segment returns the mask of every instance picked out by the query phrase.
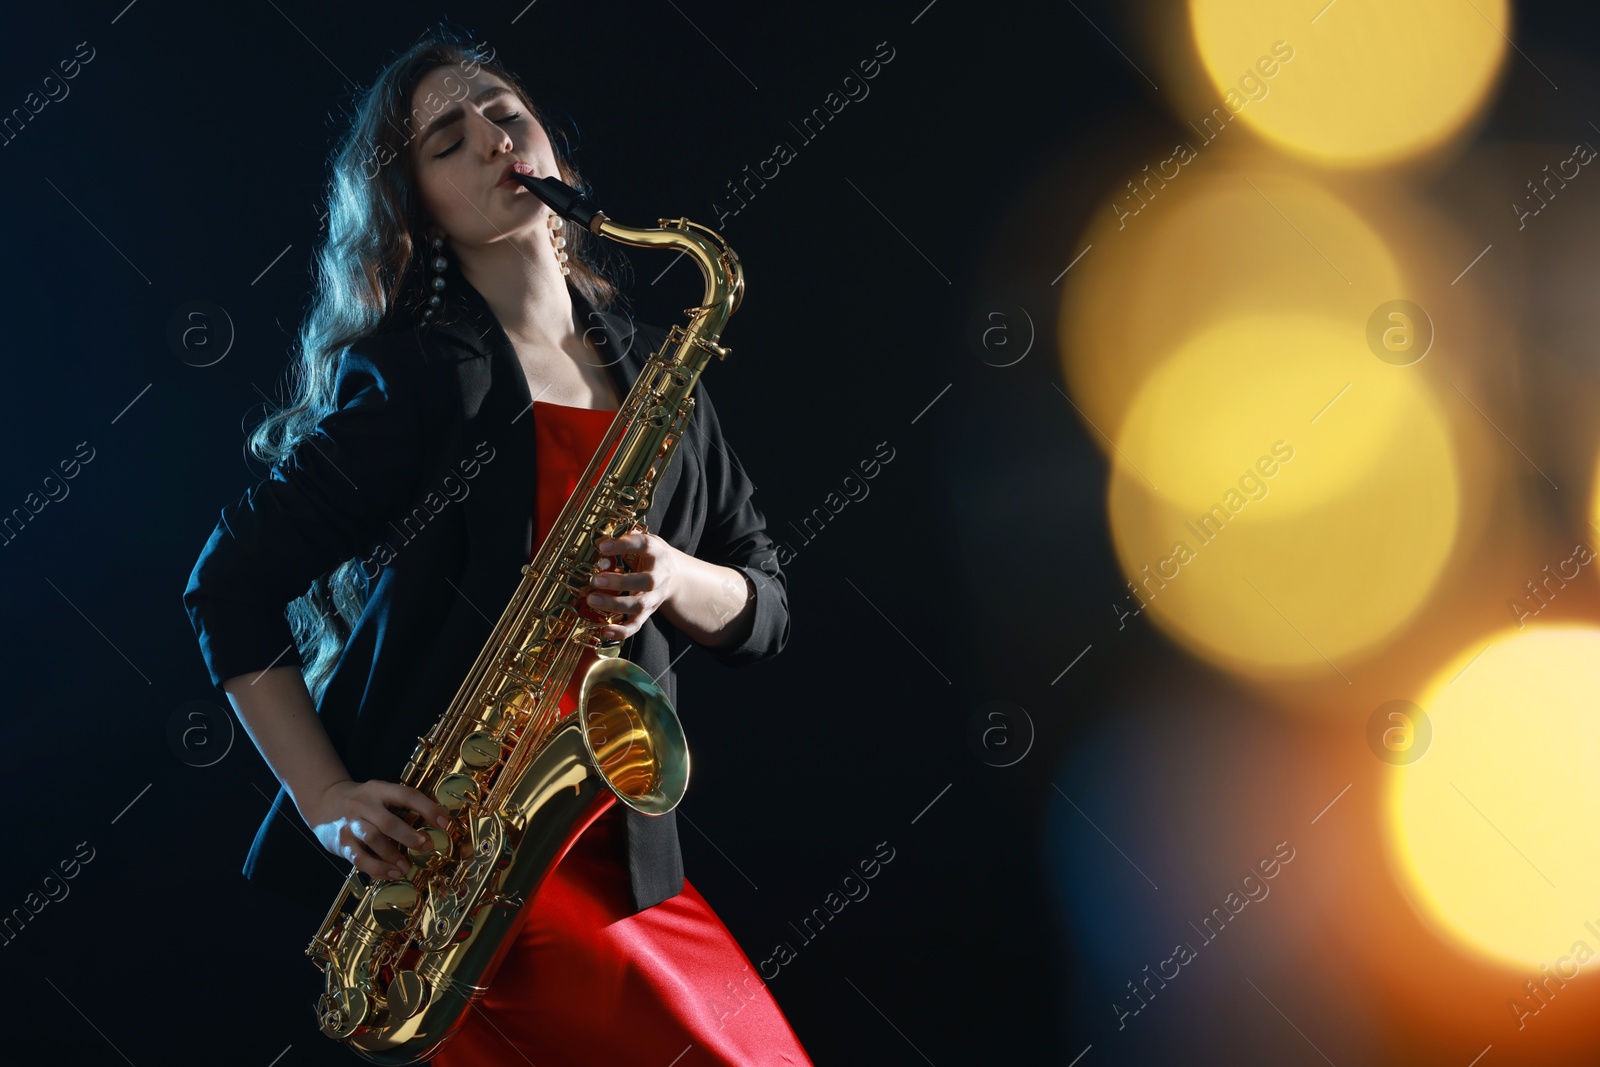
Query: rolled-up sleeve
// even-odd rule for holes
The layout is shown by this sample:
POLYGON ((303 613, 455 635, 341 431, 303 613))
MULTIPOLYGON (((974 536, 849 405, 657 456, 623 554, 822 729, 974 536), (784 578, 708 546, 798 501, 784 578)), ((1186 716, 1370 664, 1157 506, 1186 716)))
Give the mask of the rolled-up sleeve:
POLYGON ((403 509, 415 492, 426 448, 425 385, 421 350, 410 333, 358 340, 342 354, 336 373, 334 410, 235 505, 226 506, 191 572, 183 600, 213 684, 275 666, 302 665, 284 608, 306 593, 314 579, 357 554, 377 539, 385 521, 403 509))
POLYGON ((736 645, 705 647, 712 657, 727 666, 742 666, 776 656, 787 643, 790 627, 786 576, 779 565, 775 543, 767 533, 765 517, 753 501, 754 486, 723 435, 720 423, 703 381, 696 385, 696 409, 691 421, 703 435, 709 510, 696 556, 708 562, 735 568, 747 576, 755 591, 754 619, 749 635, 736 645))

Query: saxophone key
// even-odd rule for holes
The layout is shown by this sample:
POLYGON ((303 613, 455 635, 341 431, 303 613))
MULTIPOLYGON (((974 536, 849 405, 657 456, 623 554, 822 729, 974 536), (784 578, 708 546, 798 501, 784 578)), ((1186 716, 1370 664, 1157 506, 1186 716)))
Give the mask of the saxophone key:
POLYGON ((464 810, 477 795, 478 789, 476 781, 470 775, 453 773, 443 777, 434 790, 434 797, 447 812, 454 814, 464 810))
POLYGON ((448 833, 443 829, 432 826, 423 826, 420 831, 429 839, 427 847, 407 847, 407 853, 414 866, 429 870, 436 870, 443 866, 452 856, 452 842, 448 833))
POLYGON ((371 911, 373 921, 389 932, 399 932, 407 927, 420 900, 420 896, 415 886, 408 881, 387 881, 379 884, 372 892, 371 911))
POLYGON ((428 982, 413 970, 403 970, 398 972, 390 982, 387 991, 387 1006, 394 1019, 408 1019, 417 1014, 429 1000, 428 982))
POLYGON ((491 734, 481 731, 475 731, 467 736, 462 742, 460 748, 460 757, 463 763, 476 770, 483 770, 493 766, 500 761, 502 754, 502 746, 491 734))
POLYGON ((342 1040, 353 1035, 366 1021, 371 1012, 371 1002, 361 990, 353 987, 347 987, 334 992, 322 994, 318 1001, 317 1012, 321 1031, 328 1037, 342 1040))

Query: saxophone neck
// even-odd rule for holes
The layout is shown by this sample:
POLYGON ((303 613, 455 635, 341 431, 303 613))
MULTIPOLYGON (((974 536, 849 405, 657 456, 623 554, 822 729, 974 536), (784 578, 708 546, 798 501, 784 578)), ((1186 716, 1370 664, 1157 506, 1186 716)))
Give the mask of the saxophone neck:
POLYGON ((673 247, 693 258, 705 279, 705 294, 696 317, 695 326, 712 339, 718 336, 725 321, 738 307, 744 289, 742 266, 736 254, 714 230, 684 218, 674 220, 660 219, 658 227, 633 227, 616 223, 599 210, 585 194, 554 178, 537 177, 514 172, 512 176, 542 200, 559 215, 590 231, 621 243, 644 247, 673 247))
POLYGON ((743 295, 744 283, 742 265, 737 255, 721 236, 709 228, 684 218, 659 220, 658 227, 635 227, 619 224, 597 211, 593 231, 618 242, 642 247, 673 248, 690 257, 700 269, 704 280, 704 294, 696 321, 711 337, 719 336, 726 319, 736 311, 743 295))

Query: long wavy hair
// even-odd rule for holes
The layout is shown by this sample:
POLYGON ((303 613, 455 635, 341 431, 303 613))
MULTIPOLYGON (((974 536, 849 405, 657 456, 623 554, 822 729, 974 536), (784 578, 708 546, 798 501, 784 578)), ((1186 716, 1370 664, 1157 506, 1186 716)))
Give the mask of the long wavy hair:
MULTIPOLYGON (((350 106, 349 123, 331 152, 326 193, 326 231, 313 255, 313 295, 292 351, 289 370, 291 400, 265 418, 247 437, 251 453, 270 466, 285 461, 336 405, 335 387, 340 356, 362 337, 415 325, 428 298, 426 258, 431 225, 416 183, 412 143, 420 121, 444 106, 412 109, 413 94, 422 77, 442 66, 457 67, 458 82, 468 85, 485 70, 515 89, 528 113, 544 127, 554 149, 560 178, 575 189, 589 190, 572 162, 568 131, 536 107, 520 80, 470 37, 440 25, 391 60, 350 106)), ((305 595, 289 604, 287 614, 297 644, 308 689, 318 702, 370 594, 357 559, 350 559, 317 578, 305 595)), ((619 258, 588 230, 568 226, 569 283, 599 309, 618 303, 619 258)))

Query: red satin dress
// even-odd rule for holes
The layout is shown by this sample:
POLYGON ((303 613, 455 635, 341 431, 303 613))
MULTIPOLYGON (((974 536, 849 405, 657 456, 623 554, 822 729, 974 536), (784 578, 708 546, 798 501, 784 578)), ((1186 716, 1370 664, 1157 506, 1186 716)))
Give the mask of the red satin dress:
MULTIPOLYGON (((686 878, 681 894, 632 915, 621 803, 614 803, 582 834, 540 887, 519 933, 485 995, 432 1062, 435 1067, 494 1067, 531 1062, 539 1067, 589 1067, 628 1064, 681 1067, 721 1065, 812 1065, 803 1047, 739 943, 686 878)), ((535 554, 582 475, 616 412, 534 402, 538 479, 535 554)), ((582 676, 595 657, 586 650, 560 703, 564 715, 575 710, 582 676)))

